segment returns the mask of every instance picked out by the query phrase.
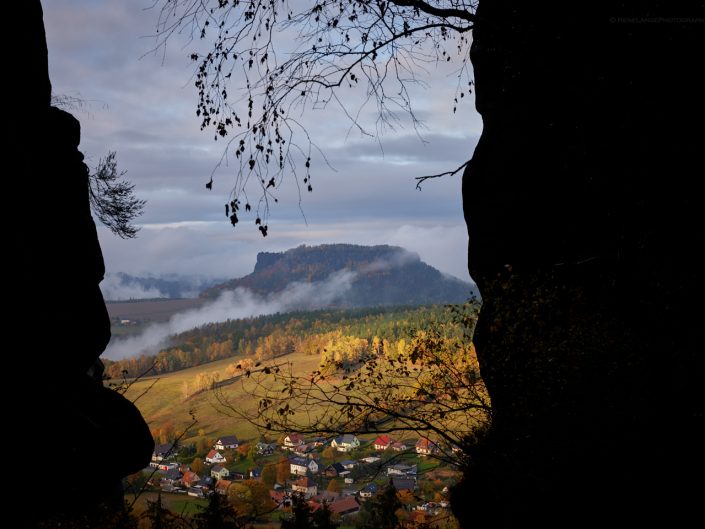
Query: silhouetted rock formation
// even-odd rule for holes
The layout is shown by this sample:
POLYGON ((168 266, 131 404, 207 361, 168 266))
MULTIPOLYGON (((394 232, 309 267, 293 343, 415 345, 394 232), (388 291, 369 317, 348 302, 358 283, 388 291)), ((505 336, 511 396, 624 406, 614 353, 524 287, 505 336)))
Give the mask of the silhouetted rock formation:
POLYGON ((699 67, 705 45, 705 10, 702 2, 641 1, 581 3, 480 0, 472 47, 478 109, 485 127, 464 179, 463 200, 470 239, 469 263, 484 300, 476 337, 477 352, 494 407, 493 423, 486 437, 472 448, 473 459, 451 505, 466 527, 681 527, 695 519, 698 493, 690 478, 702 473, 702 408, 697 389, 703 376, 696 290, 703 280, 698 255, 703 241, 700 199, 694 178, 702 174, 704 84, 699 67))
POLYGON ((18 455, 24 467, 12 475, 13 486, 23 493, 11 518, 25 514, 25 525, 62 513, 85 513, 106 502, 120 503, 120 478, 147 465, 153 447, 150 432, 136 408, 122 396, 102 386, 99 357, 110 339, 110 323, 98 284, 104 275, 104 264, 88 201, 88 170, 78 149, 80 138, 80 123, 71 115, 50 105, 51 88, 47 71, 47 53, 40 1, 13 2, 8 19, 23 26, 19 36, 20 52, 11 54, 11 64, 5 66, 21 84, 21 101, 10 101, 8 153, 14 162, 8 190, 13 222, 7 227, 10 257, 12 314, 9 329, 17 339, 17 349, 11 353, 9 373, 22 374, 22 386, 14 387, 15 397, 5 401, 17 415, 12 427, 23 447, 44 455, 28 460, 18 455), (26 463, 45 461, 55 476, 49 478, 60 486, 36 488, 38 474, 26 470, 26 463))

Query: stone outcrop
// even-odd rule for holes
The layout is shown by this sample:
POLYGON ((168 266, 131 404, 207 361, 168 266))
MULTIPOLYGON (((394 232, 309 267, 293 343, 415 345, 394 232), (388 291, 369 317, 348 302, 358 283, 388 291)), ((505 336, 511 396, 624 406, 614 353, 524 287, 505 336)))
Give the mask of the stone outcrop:
POLYGON ((6 210, 12 214, 6 229, 9 244, 7 260, 12 308, 8 329, 15 345, 8 353, 10 374, 18 379, 5 381, 9 391, 5 403, 13 409, 11 425, 22 445, 13 447, 13 457, 19 464, 12 474, 13 487, 22 493, 11 518, 27 525, 63 514, 84 514, 104 504, 121 504, 120 478, 147 466, 153 448, 150 432, 137 409, 119 394, 103 386, 99 358, 110 338, 110 323, 99 287, 105 268, 89 204, 88 171, 80 151, 80 123, 67 112, 50 106, 51 92, 47 66, 47 53, 40 1, 31 0, 10 5, 8 19, 24 27, 5 67, 19 85, 17 101, 9 101, 6 119, 7 181, 6 210), (30 471, 29 464, 43 464, 43 472, 30 471), (29 460, 21 452, 21 448, 34 454, 29 460), (46 486, 46 479, 58 486, 46 486), (44 479, 45 486, 34 487, 44 479))
POLYGON ((697 392, 703 376, 696 292, 703 279, 698 256, 704 238, 696 180, 701 175, 705 86, 698 67, 705 44, 705 10, 702 2, 526 2, 511 0, 480 0, 471 53, 475 73, 477 110, 483 115, 484 131, 464 176, 463 197, 470 242, 468 263, 485 301, 476 334, 478 356, 493 405, 493 422, 485 437, 470 447, 472 458, 464 480, 456 490, 452 504, 464 527, 592 527, 685 526, 694 515, 697 495, 688 476, 702 472, 702 407, 697 392))

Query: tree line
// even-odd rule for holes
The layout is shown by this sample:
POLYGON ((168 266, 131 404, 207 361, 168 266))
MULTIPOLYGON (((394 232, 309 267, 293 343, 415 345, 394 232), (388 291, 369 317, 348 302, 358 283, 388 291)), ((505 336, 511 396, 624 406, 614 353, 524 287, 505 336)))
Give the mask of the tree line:
POLYGON ((164 374, 235 356, 261 361, 296 352, 320 355, 334 333, 362 339, 371 339, 376 336, 396 342, 407 337, 410 330, 421 326, 423 322, 443 320, 446 309, 442 306, 426 306, 422 307, 393 307, 282 313, 208 324, 174 336, 171 340, 172 345, 153 355, 145 354, 117 361, 106 360, 106 374, 110 379, 132 378, 145 374, 164 374))

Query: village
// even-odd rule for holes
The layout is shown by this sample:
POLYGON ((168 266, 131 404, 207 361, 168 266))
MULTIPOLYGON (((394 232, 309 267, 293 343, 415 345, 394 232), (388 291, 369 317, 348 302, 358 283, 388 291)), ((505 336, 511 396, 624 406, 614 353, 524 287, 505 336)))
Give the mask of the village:
POLYGON ((314 511, 325 504, 338 520, 354 519, 362 504, 390 484, 395 488, 410 521, 426 523, 449 511, 448 490, 456 481, 458 472, 448 461, 460 451, 457 447, 445 448, 427 438, 397 440, 385 434, 365 439, 352 434, 345 434, 333 438, 315 437, 308 438, 299 433, 288 433, 275 442, 240 441, 235 434, 218 437, 202 459, 193 455, 193 445, 181 447, 176 443, 159 444, 155 448, 149 468, 142 473, 149 475, 149 485, 165 494, 180 494, 198 498, 206 498, 213 493, 228 497, 234 484, 258 482, 266 485, 275 510, 285 510, 290 507, 292 495, 298 494, 307 500, 310 509, 314 511), (193 457, 191 464, 184 462, 193 457))

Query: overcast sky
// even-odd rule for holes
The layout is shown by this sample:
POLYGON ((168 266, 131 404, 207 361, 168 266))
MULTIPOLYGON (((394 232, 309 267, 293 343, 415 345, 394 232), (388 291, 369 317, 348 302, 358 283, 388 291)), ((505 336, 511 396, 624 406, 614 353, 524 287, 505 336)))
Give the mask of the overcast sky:
POLYGON ((279 202, 271 211, 268 237, 263 238, 248 218, 232 229, 222 210, 233 182, 227 168, 217 172, 212 192, 204 188, 221 155, 225 144, 213 141, 213 132, 200 132, 192 79, 193 63, 186 58, 192 49, 184 40, 173 39, 164 55, 150 54, 157 12, 148 9, 151 0, 53 0, 43 2, 53 93, 83 98, 85 107, 74 112, 82 124, 82 149, 91 168, 110 151, 116 151, 119 167, 135 185, 137 194, 148 201, 137 240, 123 241, 98 227, 108 272, 157 275, 171 273, 237 278, 252 271, 258 251, 280 251, 303 244, 342 243, 399 245, 416 252, 428 263, 459 278, 467 279, 467 238, 462 213, 460 175, 427 182, 422 191, 416 191, 413 177, 454 169, 471 156, 482 126, 471 99, 466 97, 455 115, 452 110, 457 79, 450 70, 428 72, 429 89, 415 89, 417 115, 425 119, 424 143, 410 126, 382 136, 383 151, 376 140, 349 133, 350 124, 339 114, 330 110, 307 112, 303 117, 315 140, 329 159, 332 169, 320 163, 314 165, 314 193, 303 195, 302 217, 293 181, 285 182, 277 192, 279 202))

